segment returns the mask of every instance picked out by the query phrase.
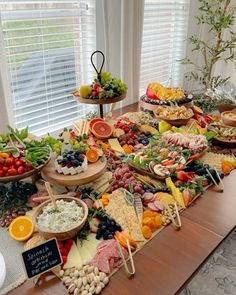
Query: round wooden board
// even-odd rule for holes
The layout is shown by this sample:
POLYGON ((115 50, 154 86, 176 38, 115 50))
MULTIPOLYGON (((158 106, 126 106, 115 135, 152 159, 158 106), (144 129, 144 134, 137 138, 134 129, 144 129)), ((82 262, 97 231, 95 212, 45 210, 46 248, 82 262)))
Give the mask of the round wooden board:
POLYGON ((104 99, 87 99, 74 95, 75 99, 82 103, 89 104, 94 104, 98 105, 109 104, 121 101, 122 100, 125 98, 127 93, 125 91, 123 94, 117 97, 104 99))
POLYGON ((92 163, 88 165, 88 169, 84 172, 78 174, 72 175, 67 175, 61 174, 57 172, 56 171, 54 167, 54 157, 41 171, 42 178, 51 183, 64 186, 74 186, 79 185, 86 184, 96 179, 103 174, 106 168, 106 166, 107 162, 105 158, 103 162, 100 160, 95 163, 92 163))

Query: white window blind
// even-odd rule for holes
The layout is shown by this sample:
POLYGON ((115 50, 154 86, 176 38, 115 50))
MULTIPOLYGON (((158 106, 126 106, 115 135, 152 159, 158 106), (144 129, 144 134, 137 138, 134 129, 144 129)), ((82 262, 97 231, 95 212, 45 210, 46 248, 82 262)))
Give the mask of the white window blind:
POLYGON ((29 126, 31 132, 39 135, 59 129, 70 124, 75 119, 84 115, 95 107, 88 105, 80 104, 73 99, 71 92, 77 85, 90 82, 94 75, 93 69, 90 63, 90 55, 96 48, 96 31, 95 0, 33 1, 9 1, 0 1, 0 19, 11 85, 12 101, 12 112, 14 123, 17 128, 29 126))
POLYGON ((151 82, 159 82, 165 85, 181 86, 182 84, 183 76, 182 65, 177 61, 185 56, 186 41, 184 42, 187 36, 189 5, 189 0, 145 0, 143 31, 142 51, 141 56, 140 90, 142 95, 145 91, 147 84, 151 82))

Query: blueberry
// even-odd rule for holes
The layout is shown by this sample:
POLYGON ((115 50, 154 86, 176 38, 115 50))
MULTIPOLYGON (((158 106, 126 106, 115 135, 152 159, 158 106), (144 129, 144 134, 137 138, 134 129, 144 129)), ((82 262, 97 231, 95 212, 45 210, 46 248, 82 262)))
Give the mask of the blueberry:
POLYGON ((78 160, 72 160, 71 162, 73 166, 78 167, 80 164, 78 160))

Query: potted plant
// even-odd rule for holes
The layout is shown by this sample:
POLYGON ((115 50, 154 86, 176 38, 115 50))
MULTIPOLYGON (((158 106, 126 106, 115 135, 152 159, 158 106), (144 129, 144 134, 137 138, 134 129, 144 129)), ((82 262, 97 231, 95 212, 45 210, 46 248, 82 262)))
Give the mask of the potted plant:
POLYGON ((200 90, 194 95, 201 107, 207 111, 209 111, 215 108, 215 102, 213 98, 209 96, 210 90, 214 91, 214 89, 227 83, 230 77, 223 78, 221 75, 214 76, 213 71, 216 63, 220 61, 229 62, 235 61, 236 53, 235 54, 236 34, 233 30, 232 27, 234 23, 236 7, 235 5, 230 5, 232 0, 198 0, 200 5, 199 8, 199 15, 195 16, 198 25, 206 27, 209 36, 209 40, 203 40, 197 36, 193 35, 188 38, 188 42, 192 45, 192 51, 199 51, 203 61, 201 65, 197 64, 189 58, 182 59, 180 63, 192 66, 192 70, 186 73, 185 76, 188 80, 193 80, 198 83, 200 90))

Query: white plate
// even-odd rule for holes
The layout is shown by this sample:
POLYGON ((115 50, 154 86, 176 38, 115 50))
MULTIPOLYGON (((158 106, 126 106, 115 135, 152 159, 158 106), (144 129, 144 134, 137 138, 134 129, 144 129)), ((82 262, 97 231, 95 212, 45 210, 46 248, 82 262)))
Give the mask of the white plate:
POLYGON ((0 290, 2 287, 5 279, 6 273, 6 268, 4 259, 2 254, 1 253, 0 251, 0 290))

